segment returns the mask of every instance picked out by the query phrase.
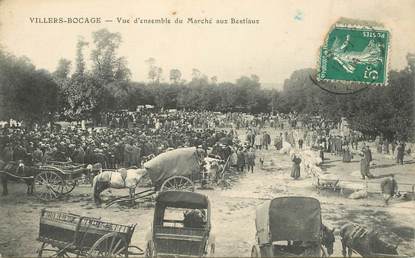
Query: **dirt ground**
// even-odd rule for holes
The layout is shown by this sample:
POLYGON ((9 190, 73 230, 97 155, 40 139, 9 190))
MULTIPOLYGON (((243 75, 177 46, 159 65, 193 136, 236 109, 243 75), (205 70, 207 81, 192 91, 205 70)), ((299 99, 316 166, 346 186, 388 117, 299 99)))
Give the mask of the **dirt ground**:
MULTIPOLYGON (((415 228, 414 224, 415 212, 414 201, 392 200, 389 206, 384 208, 380 194, 371 194, 368 199, 355 200, 347 198, 347 194, 334 193, 329 191, 323 191, 318 194, 316 190, 312 185, 312 179, 303 174, 300 179, 295 181, 290 178, 291 161, 287 155, 280 154, 272 148, 268 150, 258 151, 257 156, 263 158, 268 165, 272 160, 275 165, 269 165, 262 168, 256 167, 254 173, 248 173, 235 182, 231 189, 197 190, 209 196, 212 206, 212 220, 213 232, 216 237, 216 256, 222 257, 231 256, 245 257, 250 256, 250 251, 255 239, 255 207, 267 199, 282 196, 311 196, 319 199, 322 207, 323 223, 331 228, 335 227, 336 238, 334 256, 341 256, 341 246, 338 230, 346 222, 355 222, 368 227, 374 227, 389 232, 393 232, 403 239, 397 251, 402 255, 415 256, 415 228)), ((130 244, 145 247, 145 238, 150 229, 154 210, 151 204, 147 203, 135 208, 128 208, 114 205, 108 208, 96 208, 91 197, 91 188, 85 185, 76 188, 67 199, 49 203, 41 203, 34 198, 25 196, 25 184, 13 184, 9 186, 10 196, 0 198, 0 253, 4 256, 36 256, 36 251, 40 244, 36 240, 39 228, 39 216, 42 208, 67 212, 88 216, 99 217, 106 221, 124 224, 138 224, 130 244)), ((398 183, 415 184, 415 164, 412 159, 402 166, 380 154, 374 153, 374 163, 371 172, 377 175, 395 172, 398 183)), ((357 156, 350 164, 341 163, 341 158, 333 155, 326 155, 324 169, 347 180, 359 180, 359 164, 357 156)), ((371 181, 369 189, 379 191, 379 181, 371 181)), ((113 191, 111 195, 125 195, 128 191, 113 191)), ((400 190, 411 190, 409 186, 401 186, 400 190)))

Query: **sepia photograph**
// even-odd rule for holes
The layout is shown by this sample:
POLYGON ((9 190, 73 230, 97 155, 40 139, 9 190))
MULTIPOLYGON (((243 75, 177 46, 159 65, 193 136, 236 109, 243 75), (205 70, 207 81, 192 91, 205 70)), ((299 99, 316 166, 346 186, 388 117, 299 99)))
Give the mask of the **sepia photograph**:
POLYGON ((0 0, 0 257, 352 257, 415 257, 415 1, 345 0, 151 0, 0 0))

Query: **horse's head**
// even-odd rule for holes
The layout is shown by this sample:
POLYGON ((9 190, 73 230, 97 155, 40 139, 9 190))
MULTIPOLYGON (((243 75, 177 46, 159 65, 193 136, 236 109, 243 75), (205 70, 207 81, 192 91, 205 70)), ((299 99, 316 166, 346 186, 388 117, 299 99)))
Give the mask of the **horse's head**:
POLYGON ((326 248, 327 252, 329 256, 333 254, 334 251, 333 248, 335 240, 334 233, 335 228, 334 228, 331 230, 327 227, 324 225, 322 225, 322 243, 326 248))
POLYGON ((24 160, 19 160, 15 163, 14 167, 15 165, 15 172, 19 175, 25 175, 25 165, 23 161, 24 160))

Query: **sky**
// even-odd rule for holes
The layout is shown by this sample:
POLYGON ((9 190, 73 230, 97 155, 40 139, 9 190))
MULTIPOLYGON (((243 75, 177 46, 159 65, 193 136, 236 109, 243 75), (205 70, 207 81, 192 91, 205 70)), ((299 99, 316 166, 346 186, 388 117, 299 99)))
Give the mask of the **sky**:
MULTIPOLYGON (((18 56, 27 56, 37 67, 53 71, 61 57, 74 61, 78 36, 83 36, 87 41, 91 41, 91 33, 102 28, 121 33, 123 41, 118 53, 127 58, 128 66, 132 72, 132 79, 138 81, 147 81, 148 66, 144 61, 152 56, 163 69, 165 80, 168 80, 168 71, 173 68, 181 70, 184 79, 190 79, 193 67, 210 77, 217 76, 219 81, 234 81, 242 75, 257 74, 263 83, 282 84, 296 69, 316 67, 319 50, 331 26, 341 17, 375 21, 384 25, 391 33, 390 68, 399 70, 406 66, 406 54, 410 52, 415 53, 415 0, 384 1, 380 0, 314 0, 255 0, 153 0, 149 1, 135 0, 114 1, 109 0, 0 0, 0 45, 6 50, 18 56), (50 24, 31 23, 30 18, 39 18, 60 17, 100 17, 103 22, 99 24, 50 24), (231 20, 230 18, 259 20, 259 24, 186 24, 187 18, 201 19, 206 18, 231 20), (135 18, 151 19, 166 18, 172 21, 176 18, 184 18, 184 24, 119 24, 115 21, 117 17, 130 18, 132 23, 135 18), (114 20, 111 23, 104 20, 114 20)), ((93 47, 92 41, 85 54, 93 47)))

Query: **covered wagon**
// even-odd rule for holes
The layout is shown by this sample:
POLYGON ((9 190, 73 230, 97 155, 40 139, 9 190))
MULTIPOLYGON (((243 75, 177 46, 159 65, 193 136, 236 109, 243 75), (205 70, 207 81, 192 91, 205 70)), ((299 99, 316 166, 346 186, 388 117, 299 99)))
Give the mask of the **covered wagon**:
POLYGON ((320 257, 321 253, 321 247, 320 234, 322 225, 320 204, 318 200, 310 197, 279 197, 265 202, 256 209, 256 243, 252 248, 251 253, 251 257, 280 257, 299 256, 320 257))
POLYGON ((144 167, 152 183, 156 190, 165 191, 173 190, 194 191, 194 182, 195 182, 201 179, 201 168, 204 157, 202 151, 194 147, 190 147, 186 148, 181 148, 168 151, 157 156, 144 164, 144 167))
POLYGON ((163 192, 157 196, 152 227, 147 237, 147 242, 145 254, 146 257, 200 257, 213 255, 215 248, 214 234, 212 234, 211 219, 211 209, 210 202, 207 196, 199 193, 175 191, 163 192))

